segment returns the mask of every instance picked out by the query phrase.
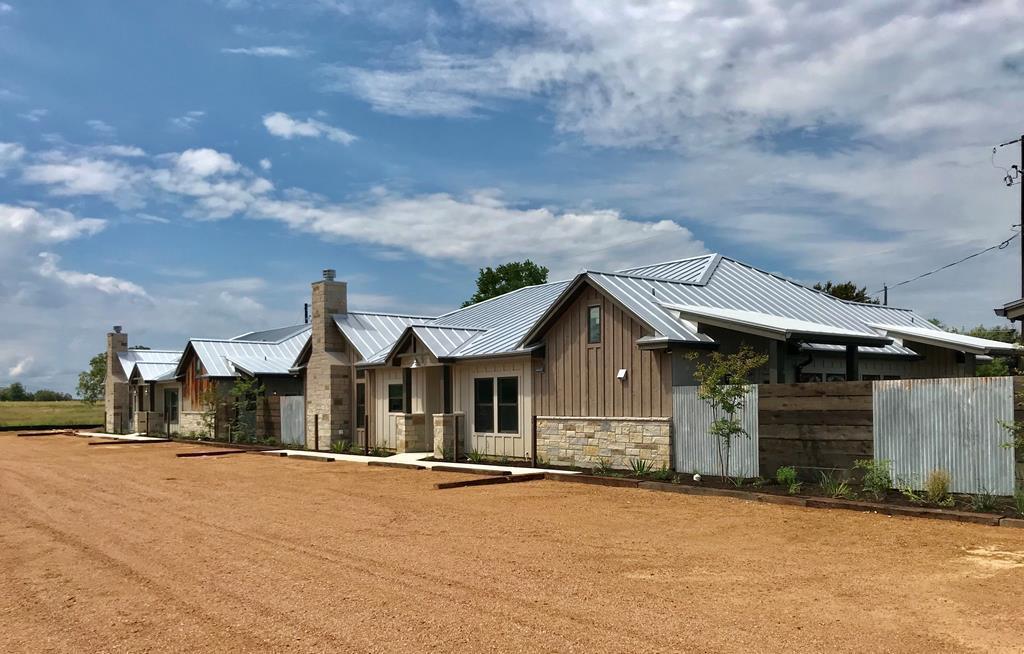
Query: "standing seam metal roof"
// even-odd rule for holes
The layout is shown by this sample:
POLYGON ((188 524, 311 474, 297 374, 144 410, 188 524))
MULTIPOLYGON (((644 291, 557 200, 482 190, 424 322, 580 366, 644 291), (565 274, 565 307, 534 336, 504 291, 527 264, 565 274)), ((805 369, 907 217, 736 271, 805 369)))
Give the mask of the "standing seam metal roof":
MULTIPOLYGON (((284 339, 277 342, 244 340, 192 339, 189 342, 200 359, 209 377, 233 377, 237 374, 231 360, 246 361, 252 366, 254 359, 261 359, 267 362, 266 368, 276 370, 283 368, 286 373, 310 337, 311 327, 306 324, 303 329, 284 339)), ((285 374, 274 372, 255 373, 258 374, 285 374)))
POLYGON ((182 354, 182 351, 135 349, 129 350, 117 353, 117 358, 126 378, 130 378, 134 368, 138 363, 158 364, 168 364, 172 366, 176 365, 182 354))
POLYGON ((423 323, 433 320, 433 318, 407 315, 361 312, 351 312, 344 314, 336 314, 332 316, 335 323, 345 336, 366 362, 381 361, 407 327, 415 323, 423 323))

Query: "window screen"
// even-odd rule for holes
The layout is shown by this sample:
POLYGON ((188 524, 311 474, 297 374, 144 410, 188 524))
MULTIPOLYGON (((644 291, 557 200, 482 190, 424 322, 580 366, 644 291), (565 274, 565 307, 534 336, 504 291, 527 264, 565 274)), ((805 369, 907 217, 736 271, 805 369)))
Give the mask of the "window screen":
POLYGON ((479 378, 474 380, 474 431, 478 433, 490 433, 494 431, 494 380, 490 378, 479 378))

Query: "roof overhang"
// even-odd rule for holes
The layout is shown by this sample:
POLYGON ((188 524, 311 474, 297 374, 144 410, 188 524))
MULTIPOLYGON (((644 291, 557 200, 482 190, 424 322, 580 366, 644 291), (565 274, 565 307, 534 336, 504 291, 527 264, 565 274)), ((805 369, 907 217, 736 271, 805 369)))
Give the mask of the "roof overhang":
POLYGON ((994 313, 999 316, 1004 317, 1012 321, 1024 319, 1024 298, 1004 304, 1002 307, 994 309, 994 313))
POLYGON ((663 308, 677 313, 681 319, 723 328, 779 341, 794 341, 825 344, 882 347, 892 343, 892 339, 880 335, 846 329, 818 323, 757 312, 712 307, 659 303, 663 308))
POLYGON ((976 355, 995 354, 1019 354, 1023 351, 1019 345, 948 332, 942 330, 884 324, 877 324, 873 323, 868 326, 900 339, 976 355))

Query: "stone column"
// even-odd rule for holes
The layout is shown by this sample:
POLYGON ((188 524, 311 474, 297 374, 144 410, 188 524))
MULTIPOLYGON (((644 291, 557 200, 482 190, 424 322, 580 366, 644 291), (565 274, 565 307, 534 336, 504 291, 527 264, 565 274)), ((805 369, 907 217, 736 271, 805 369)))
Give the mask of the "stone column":
POLYGON ((465 426, 462 419, 463 413, 433 414, 433 449, 435 458, 442 459, 445 455, 452 456, 455 450, 455 443, 458 431, 460 437, 465 426))
POLYGON ((323 279, 312 284, 311 322, 312 326, 310 357, 306 369, 305 387, 306 403, 306 447, 312 449, 329 450, 332 442, 344 439, 352 441, 354 437, 352 391, 352 363, 346 342, 334 322, 333 315, 347 313, 347 284, 335 280, 335 272, 329 269, 324 271, 323 279))
POLYGON ((106 417, 105 430, 109 433, 124 433, 130 428, 127 424, 129 395, 128 381, 124 375, 117 357, 117 353, 128 351, 128 335, 122 331, 120 326, 114 326, 112 331, 107 334, 106 365, 104 396, 105 413, 106 417))

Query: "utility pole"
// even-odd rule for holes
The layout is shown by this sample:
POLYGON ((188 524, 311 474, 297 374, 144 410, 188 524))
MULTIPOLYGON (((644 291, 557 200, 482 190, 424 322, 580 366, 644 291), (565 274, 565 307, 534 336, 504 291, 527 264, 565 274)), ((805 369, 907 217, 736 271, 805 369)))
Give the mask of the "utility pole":
POLYGON ((883 306, 888 306, 888 286, 884 284, 883 289, 883 306))
MULTIPOLYGON (((1020 180, 1021 176, 1024 171, 1024 134, 1017 139, 1000 144, 999 148, 1015 144, 1019 144, 1021 153, 1021 166, 1014 164, 1004 177, 1004 181, 1008 187, 1012 187, 1015 183, 1015 180, 1020 180)), ((1024 180, 1016 182, 1021 188, 1020 222, 1017 226, 1021 231, 1021 298, 1024 299, 1024 180)), ((1022 331, 1024 331, 1024 323, 1022 323, 1022 331)))

